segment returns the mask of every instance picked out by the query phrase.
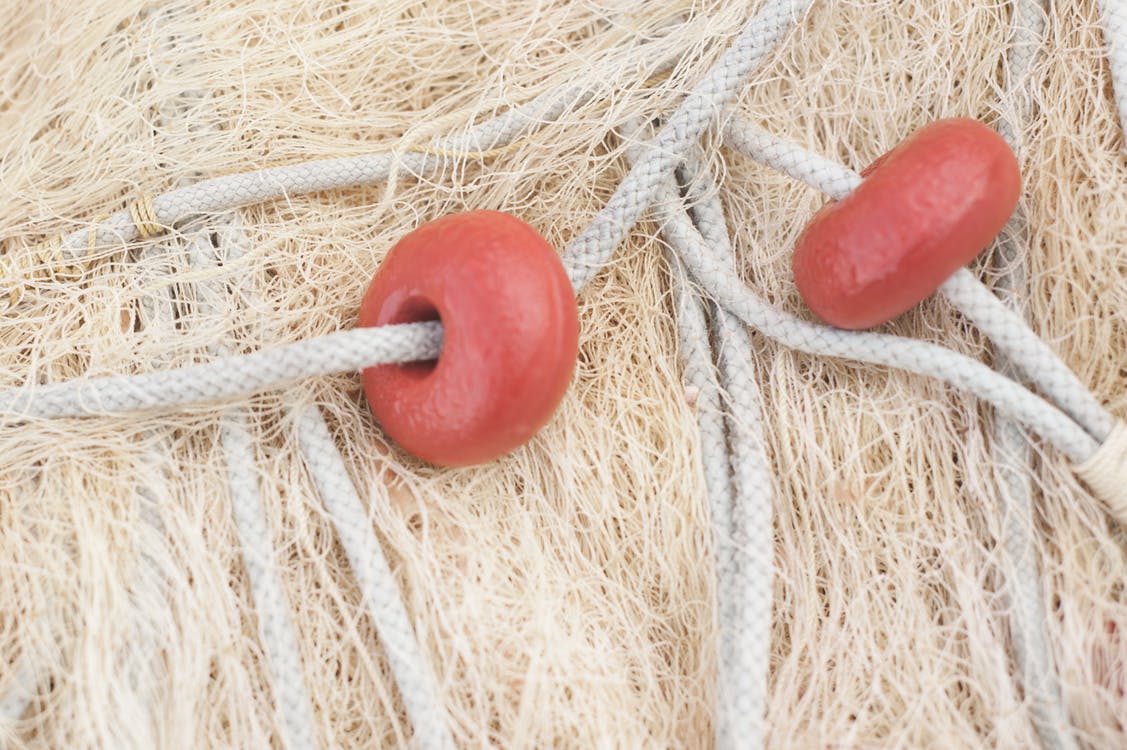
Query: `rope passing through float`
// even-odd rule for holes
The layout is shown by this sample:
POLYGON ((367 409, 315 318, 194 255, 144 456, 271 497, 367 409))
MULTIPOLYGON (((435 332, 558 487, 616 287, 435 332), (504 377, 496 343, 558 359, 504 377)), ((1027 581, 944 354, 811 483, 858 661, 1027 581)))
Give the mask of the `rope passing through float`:
POLYGON ((387 365, 365 370, 363 376, 368 402, 387 434, 412 454, 438 465, 457 466, 479 464, 501 457, 527 442, 549 420, 568 388, 578 355, 578 313, 572 288, 556 252, 533 228, 513 216, 493 211, 473 211, 449 215, 424 224, 402 238, 377 272, 361 303, 358 326, 382 326, 434 319, 443 321, 442 355, 433 367, 387 365))
MULTIPOLYGON (((927 294, 936 287, 985 331, 1042 392, 1043 397, 978 362, 939 346, 882 334, 846 331, 805 321, 769 306, 737 278, 731 264, 731 243, 720 238, 716 219, 702 219, 711 208, 687 207, 673 176, 677 170, 693 169, 692 150, 754 66, 793 24, 810 2, 774 2, 751 20, 726 54, 667 121, 656 137, 632 155, 632 168, 602 212, 571 244, 552 276, 553 289, 568 277, 576 292, 608 261, 617 245, 652 203, 663 222, 663 229, 688 273, 716 299, 715 317, 730 326, 735 320, 801 351, 887 365, 938 378, 972 391, 1056 446, 1077 464, 1077 471, 1117 518, 1127 523, 1127 427, 1113 419, 1052 352, 964 268, 946 281, 928 270, 927 294)), ((416 276, 401 274, 384 290, 375 279, 372 307, 362 315, 362 324, 405 324, 354 330, 240 356, 222 356, 209 363, 172 371, 22 388, 0 392, 0 413, 19 419, 71 416, 177 406, 240 395, 312 375, 439 358, 444 367, 454 367, 453 347, 458 312, 435 302, 429 292, 419 292, 437 265, 417 260, 416 276), (419 313, 436 313, 443 321, 417 322, 419 313), (423 307, 381 306, 390 299, 423 307)), ((99 242, 153 237, 189 215, 230 208, 286 194, 365 184, 385 179, 398 160, 423 173, 436 167, 435 156, 453 152, 444 147, 316 162, 209 180, 153 199, 144 196, 85 235, 87 253, 99 242)), ((727 141, 742 151, 819 186, 847 207, 849 194, 863 184, 859 175, 774 138, 735 118, 723 130, 727 141)), ((424 458, 454 465, 491 459, 526 441, 556 407, 574 365, 575 338, 569 318, 550 330, 559 334, 531 348, 554 359, 551 374, 543 377, 548 393, 519 432, 490 443, 491 450, 451 456, 414 448, 424 458)), ((74 236, 69 234, 31 253, 62 268, 73 262, 74 236)), ((496 136, 485 153, 498 149, 528 123, 497 125, 502 117, 477 130, 496 136)), ((729 707, 762 720, 766 675, 765 660, 752 704, 729 707)), ((527 326, 512 326, 503 339, 510 353, 531 340, 527 326)), ((429 375, 419 368, 383 369, 383 373, 415 373, 396 387, 418 387, 429 375)), ((519 253, 494 270, 503 294, 507 271, 525 271, 519 253)), ((22 300, 24 275, 7 277, 9 305, 22 300)), ((863 319, 830 321, 864 327, 886 320, 887 309, 873 319, 865 309, 863 319)), ((368 386, 375 410, 394 401, 378 386, 368 386)), ((722 729, 732 716, 721 716, 720 745, 737 746, 741 738, 722 729)), ((389 427, 417 402, 404 398, 402 408, 380 418, 389 427)), ((503 383, 484 377, 476 382, 498 389, 494 397, 512 396, 503 383)), ((977 234, 951 254, 965 264, 967 247, 982 244, 977 234)), ((339 464, 322 464, 315 479, 322 486, 339 464)), ((770 553, 755 563, 769 581, 770 553)), ((825 273, 829 262, 819 261, 803 274, 825 273)), ((474 331, 486 340, 494 331, 480 321, 474 331)), ((481 340, 477 356, 489 357, 493 343, 481 340)), ((473 399, 474 389, 466 386, 451 397, 473 399)), ((485 296, 470 301, 484 308, 498 299, 485 296)), ((478 434, 466 432, 457 439, 471 444, 478 434)), ((764 643, 755 642, 755 652, 763 654, 764 643)), ((758 522, 770 530, 770 516, 758 522)))

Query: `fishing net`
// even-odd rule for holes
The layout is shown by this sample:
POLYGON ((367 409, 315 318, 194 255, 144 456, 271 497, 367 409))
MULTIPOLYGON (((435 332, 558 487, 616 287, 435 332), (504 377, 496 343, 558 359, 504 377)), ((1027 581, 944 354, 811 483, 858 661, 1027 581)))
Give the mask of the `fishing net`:
MULTIPOLYGON (((318 407, 392 572, 457 746, 710 747, 717 723, 717 583, 697 388, 687 387, 677 327, 679 273, 661 223, 648 213, 579 296, 581 332, 578 373, 556 417, 527 445, 503 460, 462 470, 425 466, 390 443, 371 416, 355 373, 322 376, 217 402, 85 418, 10 420, 0 424, 0 745, 11 748, 281 746, 288 686, 275 684, 238 532, 223 437, 231 413, 240 413, 293 636, 315 744, 346 747, 408 745, 416 731, 348 557, 299 444, 303 407, 318 407)), ((0 41, 0 238, 28 269, 26 286, 0 319, 0 387, 159 371, 314 338, 353 325, 363 289, 393 244, 422 221, 474 207, 517 214, 562 250, 593 220, 628 173, 638 123, 670 117, 763 3, 675 0, 296 2, 292 0, 2 3, 0 41), (367 186, 299 194, 198 216, 152 238, 95 242, 79 268, 53 269, 33 244, 57 233, 85 232, 129 204, 138 228, 154 224, 149 197, 224 174, 377 152, 390 155, 390 179, 367 186), (426 146, 556 91, 566 104, 538 127, 503 147, 463 151, 426 146), (421 148, 438 162, 433 170, 412 167, 421 148)), ((769 746, 1122 746, 1125 731, 1127 535, 1075 475, 1069 458, 1038 438, 1023 438, 1017 460, 999 458, 998 414, 972 394, 904 371, 796 352, 754 333, 749 338, 771 478, 774 572, 765 734, 769 746), (1016 557, 1007 541, 1016 501, 1006 471, 1017 471, 1031 486, 1030 548, 1016 557), (1030 671, 1020 590, 1039 594, 1043 647, 1030 671)), ((1125 149, 1098 2, 1051 3, 1016 88, 1014 29, 1030 11, 963 0, 816 1, 749 76, 730 111, 774 134, 858 171, 929 120, 965 115, 1013 132, 1025 178, 1023 251, 1001 264, 992 252, 971 269, 989 286, 1011 286, 1031 326, 1114 415, 1127 415, 1127 206, 1125 149)), ((793 242, 825 196, 732 150, 713 132, 702 141, 744 281, 779 309, 808 318, 789 271, 793 242)), ((940 344, 985 363, 999 360, 989 341, 938 296, 884 327, 890 333, 940 344)))

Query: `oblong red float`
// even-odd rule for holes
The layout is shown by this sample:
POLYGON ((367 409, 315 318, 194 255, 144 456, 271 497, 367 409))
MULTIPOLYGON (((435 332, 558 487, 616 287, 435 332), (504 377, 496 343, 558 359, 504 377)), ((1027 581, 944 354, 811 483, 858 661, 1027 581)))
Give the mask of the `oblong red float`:
POLYGON ((796 242, 792 268, 800 294, 817 317, 839 328, 862 329, 879 325, 904 312, 934 292, 957 269, 967 264, 997 236, 1015 209, 1021 190, 1020 171, 1012 150, 998 134, 978 121, 962 118, 940 120, 921 128, 862 172, 865 180, 845 198, 829 203, 814 216, 796 242))
POLYGON ((444 330, 443 349, 437 362, 379 366, 364 370, 363 380, 369 406, 389 436, 410 453, 429 462, 453 467, 490 461, 522 445, 546 423, 564 396, 578 357, 578 317, 573 288, 555 251, 531 226, 512 216, 494 211, 472 211, 444 217, 424 224, 400 239, 374 277, 361 303, 359 326, 373 326, 441 319, 444 330))

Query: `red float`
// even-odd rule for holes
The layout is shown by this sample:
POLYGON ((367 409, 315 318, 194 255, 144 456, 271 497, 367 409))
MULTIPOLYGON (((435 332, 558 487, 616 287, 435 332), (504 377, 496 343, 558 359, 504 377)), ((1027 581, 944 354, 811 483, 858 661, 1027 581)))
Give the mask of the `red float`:
POLYGON ((437 362, 380 366, 364 370, 363 379, 369 406, 390 437, 415 456, 439 465, 462 466, 485 462, 506 454, 526 442, 549 419, 565 393, 576 363, 578 350, 578 318, 573 289, 557 253, 533 228, 513 216, 493 211, 475 211, 447 216, 425 224, 401 238, 373 279, 360 306, 359 326, 373 326, 441 319, 444 329, 443 350, 437 362))
POLYGON ((1016 206, 1020 193, 1020 172, 1012 151, 998 134, 975 120, 959 118, 938 121, 921 128, 863 172, 864 180, 849 196, 826 205, 814 216, 797 241, 792 263, 798 289, 811 310, 826 323, 846 329, 862 329, 879 325, 904 312, 934 292, 951 274, 974 258, 1001 231, 1016 206))

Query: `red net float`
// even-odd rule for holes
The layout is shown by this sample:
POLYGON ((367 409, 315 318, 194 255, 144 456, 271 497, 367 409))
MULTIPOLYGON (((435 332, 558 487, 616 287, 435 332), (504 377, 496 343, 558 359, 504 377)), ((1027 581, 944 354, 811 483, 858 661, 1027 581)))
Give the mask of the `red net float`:
POLYGON ((827 204, 812 219, 797 241, 792 264, 798 290, 812 311, 826 323, 845 329, 862 329, 877 326, 897 316, 934 292, 951 274, 974 258, 997 236, 1016 207, 1021 188, 1019 168, 1012 151, 999 135, 976 120, 957 118, 938 121, 921 128, 862 172, 865 180, 845 198, 827 204))
POLYGON ((410 453, 429 462, 452 467, 483 463, 508 453, 525 443, 546 423, 562 399, 576 365, 578 350, 578 317, 573 288, 555 251, 533 228, 513 216, 493 211, 470 211, 430 221, 400 239, 374 277, 362 301, 358 324, 365 327, 441 319, 444 331, 443 351, 436 362, 372 367, 362 373, 369 406, 389 436, 410 453))

